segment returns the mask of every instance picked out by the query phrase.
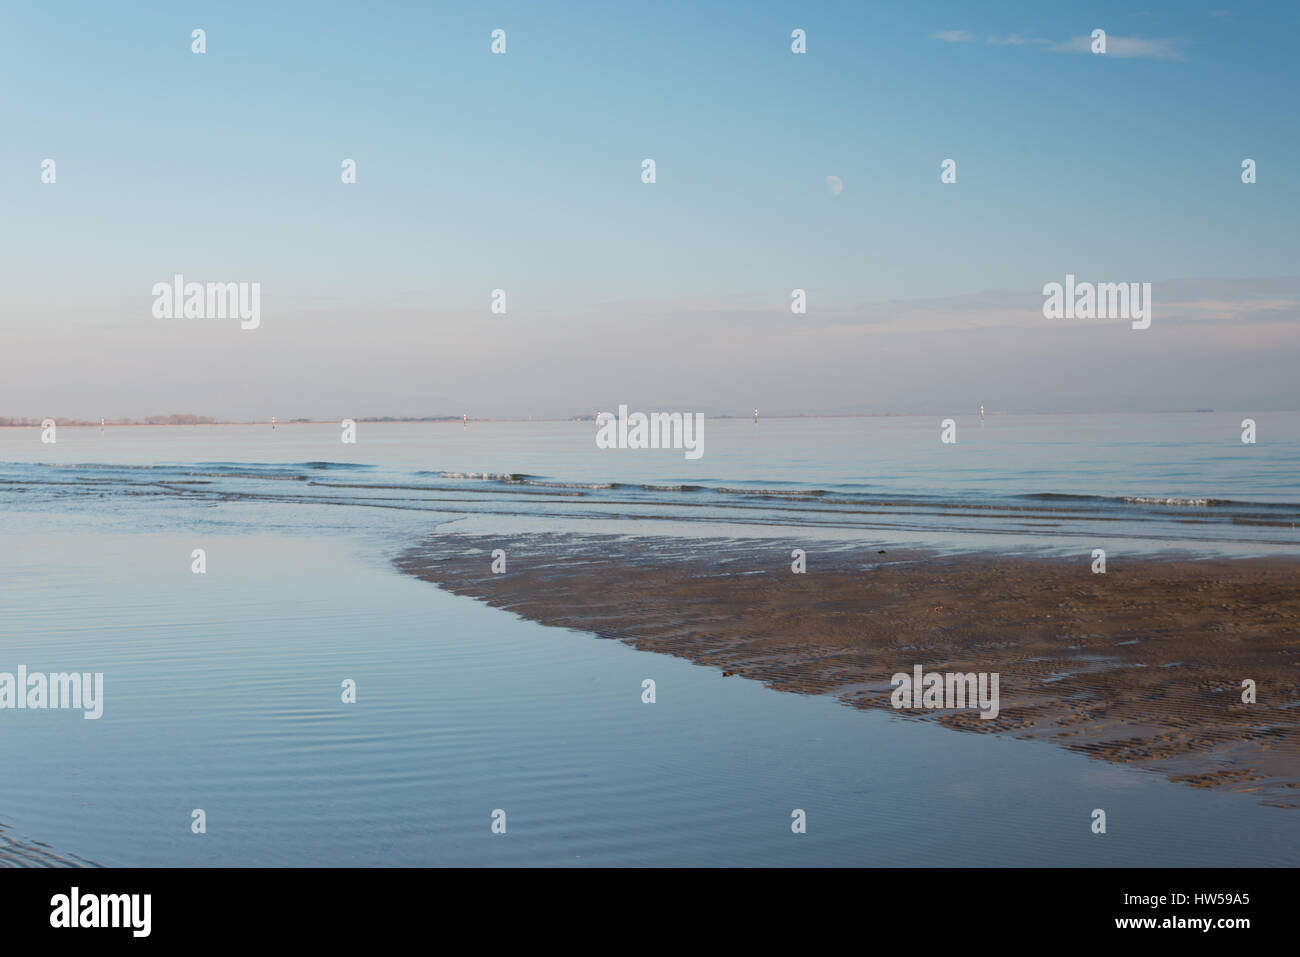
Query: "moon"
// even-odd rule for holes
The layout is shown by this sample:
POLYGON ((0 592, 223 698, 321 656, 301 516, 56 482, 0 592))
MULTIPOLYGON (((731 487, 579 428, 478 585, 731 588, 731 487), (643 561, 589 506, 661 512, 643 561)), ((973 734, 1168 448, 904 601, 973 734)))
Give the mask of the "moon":
POLYGON ((832 195, 839 195, 843 189, 843 181, 839 176, 831 175, 826 177, 826 184, 829 190, 832 195))

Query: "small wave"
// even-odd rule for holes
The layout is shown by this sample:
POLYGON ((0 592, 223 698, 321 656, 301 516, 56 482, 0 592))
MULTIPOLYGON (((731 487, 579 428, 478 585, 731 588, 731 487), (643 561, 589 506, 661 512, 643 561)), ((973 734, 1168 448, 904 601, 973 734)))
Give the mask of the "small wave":
POLYGON ((465 480, 511 482, 517 483, 536 478, 526 473, 470 472, 435 470, 424 470, 413 473, 419 475, 450 479, 465 480))
POLYGON ((328 461, 308 461, 310 462, 298 463, 290 467, 304 468, 316 470, 347 469, 374 469, 374 465, 354 463, 344 463, 328 461))
POLYGON ((1036 500, 1051 501, 1096 501, 1105 500, 1105 496, 1079 494, 1043 492, 1026 494, 1020 497, 1036 500))
MULTIPOLYGON (((30 464, 41 468, 91 470, 97 469, 118 471, 139 470, 147 470, 166 466, 159 466, 143 464, 84 463, 58 463, 36 462, 30 464)), ((4 464, 22 466, 27 463, 16 462, 4 464)))
POLYGON ((823 496, 827 494, 825 489, 748 489, 725 487, 714 487, 713 491, 723 494, 766 496, 811 498, 823 496))
POLYGON ((1237 504, 1231 500, 1210 498, 1189 498, 1149 496, 1125 496, 1122 500, 1127 504, 1195 507, 1206 507, 1237 504))
POLYGON ((641 489, 648 491, 671 492, 691 492, 700 491, 704 487, 699 485, 683 484, 665 484, 661 485, 649 484, 642 484, 641 489))
POLYGON ((568 489, 579 489, 602 490, 624 487, 621 483, 604 482, 600 483, 561 482, 538 480, 526 480, 521 483, 533 487, 568 489))
POLYGON ((295 463, 269 463, 226 461, 203 461, 195 463, 172 463, 159 466, 164 468, 185 469, 199 467, 224 472, 236 471, 242 473, 255 472, 278 473, 288 473, 305 470, 316 471, 341 470, 363 470, 376 469, 374 464, 335 462, 324 460, 315 460, 295 463))
POLYGON ((609 482, 571 482, 557 481, 526 473, 469 472, 440 470, 438 471, 419 471, 413 474, 456 480, 495 482, 541 488, 605 490, 624 487, 621 483, 609 482))
POLYGON ((257 471, 237 470, 232 468, 215 471, 184 471, 179 473, 190 477, 217 478, 252 479, 270 481, 308 481, 308 476, 282 470, 272 471, 257 471))

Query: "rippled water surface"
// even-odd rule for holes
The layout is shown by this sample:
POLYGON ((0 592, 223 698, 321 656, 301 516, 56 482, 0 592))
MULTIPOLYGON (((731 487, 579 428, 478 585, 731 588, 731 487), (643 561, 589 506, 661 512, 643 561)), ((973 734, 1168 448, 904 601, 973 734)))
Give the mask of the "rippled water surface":
POLYGON ((1163 415, 979 416, 957 419, 956 444, 941 444, 939 419, 914 417, 706 421, 703 457, 689 460, 680 449, 597 449, 592 422, 360 424, 357 444, 344 444, 335 425, 82 428, 62 428, 56 444, 41 444, 39 429, 0 429, 0 508, 57 508, 94 494, 160 503, 158 514, 179 501, 213 504, 241 498, 275 502, 342 504, 438 513, 469 531, 547 529, 574 523, 642 534, 780 536, 794 529, 817 538, 954 548, 1027 548, 1075 552, 1102 545, 1112 552, 1186 551, 1229 554, 1295 553, 1300 547, 1300 414, 1256 413, 1257 443, 1241 443, 1241 413, 1188 413, 1163 415))
POLYGON ((784 694, 704 668, 580 634, 545 628, 395 573, 390 560, 408 544, 441 529, 583 522, 629 528, 762 534, 791 523, 855 540, 1054 543, 1019 508, 1057 509, 1085 541, 1099 528, 1122 525, 1142 548, 1206 540, 1215 549, 1294 551, 1295 425, 1260 415, 1261 446, 1241 447, 1236 415, 1185 415, 1165 432, 1118 417, 1026 422, 961 420, 957 447, 940 446, 937 420, 709 421, 706 457, 589 449, 591 423, 366 425, 357 446, 342 446, 335 426, 60 430, 58 444, 41 446, 38 430, 0 430, 0 670, 104 672, 104 717, 90 721, 73 711, 0 711, 0 823, 4 835, 104 864, 923 864, 1293 864, 1300 854, 1300 816, 1239 794, 1199 791, 1051 747, 846 708, 827 698, 784 694), (1092 835, 1089 813, 1107 809, 1108 834, 1092 835), (994 517, 969 519, 957 505, 991 505, 994 517), (794 808, 808 812, 808 834, 790 833, 794 808), (207 574, 191 574, 192 549, 206 549, 207 574), (656 679, 657 703, 641 703, 642 679, 656 679), (207 834, 191 834, 191 811, 206 811, 207 834), (506 810, 507 834, 490 833, 493 810, 506 810), (357 682, 356 704, 339 700, 344 679, 357 682), (1124 502, 1125 496, 1177 499, 1179 504, 1124 502), (1249 512, 1277 520, 1254 525, 1235 520, 1249 512))

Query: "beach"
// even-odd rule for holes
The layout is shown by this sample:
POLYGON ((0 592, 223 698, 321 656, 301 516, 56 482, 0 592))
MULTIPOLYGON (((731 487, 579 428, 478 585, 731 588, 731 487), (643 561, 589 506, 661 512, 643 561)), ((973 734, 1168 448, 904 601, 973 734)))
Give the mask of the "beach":
POLYGON ((1040 739, 1101 760, 1145 768, 1188 786, 1252 793, 1264 804, 1300 808, 1300 652, 1300 562, 1289 558, 1191 560, 1182 555, 1113 561, 1103 574, 1093 573, 1091 555, 1069 560, 980 553, 957 555, 847 547, 813 549, 796 541, 644 538, 563 534, 483 538, 442 534, 404 553, 396 562, 406 573, 545 625, 577 629, 704 665, 784 691, 831 695, 856 708, 892 709, 890 676, 914 669, 1000 674, 1001 713, 987 721, 975 710, 899 710, 963 731, 1040 739), (494 548, 510 557, 505 574, 491 573, 494 548), (806 572, 792 573, 792 551, 806 549, 806 572), (1244 680, 1256 683, 1256 702, 1243 703, 1244 680))
POLYGON ((1255 450, 1222 441, 1232 415, 1168 415, 1151 422, 1140 416, 998 416, 944 449, 926 418, 710 420, 706 456, 596 448, 591 423, 363 424, 356 447, 341 443, 335 425, 67 428, 48 446, 35 430, 0 430, 0 673, 103 673, 102 715, 92 721, 76 708, 1 710, 0 761, 23 772, 0 779, 0 815, 11 863, 40 863, 43 853, 107 866, 482 866, 1060 866, 1291 866, 1300 854, 1296 733, 1297 425, 1255 450), (916 670, 998 677, 998 713, 963 707, 893 709, 891 678, 916 670), (1090 830, 1095 809, 1105 810, 1113 839, 1090 830), (494 809, 508 813, 508 836, 489 829, 494 809), (808 833, 791 835, 792 810, 807 812, 808 833), (207 833, 191 831, 193 810, 206 812, 207 833))

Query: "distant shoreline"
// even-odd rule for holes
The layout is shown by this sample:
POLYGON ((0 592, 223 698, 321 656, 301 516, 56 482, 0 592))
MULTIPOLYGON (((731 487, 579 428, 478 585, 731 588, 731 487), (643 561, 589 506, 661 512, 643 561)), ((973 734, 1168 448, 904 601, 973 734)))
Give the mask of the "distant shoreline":
MULTIPOLYGON (((201 416, 170 415, 139 419, 91 420, 51 417, 59 428, 198 426, 245 426, 338 425, 343 418, 314 419, 300 418, 267 420, 224 420, 201 416)), ((1293 413, 1300 409, 1176 409, 1164 410, 1097 411, 1093 410, 1042 411, 986 410, 982 419, 1009 416, 1070 416, 1232 414, 1251 415, 1293 413)), ((375 424, 436 424, 514 422, 595 422, 593 414, 561 417, 465 417, 460 415, 412 417, 383 416, 379 417, 347 417, 358 423, 375 424)), ((937 415, 979 418, 978 410, 957 410, 944 412, 914 412, 796 413, 760 415, 758 421, 802 419, 824 420, 928 417, 937 415)), ((44 420, 25 417, 0 417, 0 429, 40 429, 44 420)), ((744 421, 752 419, 753 415, 728 413, 718 414, 703 413, 707 419, 744 421)))

